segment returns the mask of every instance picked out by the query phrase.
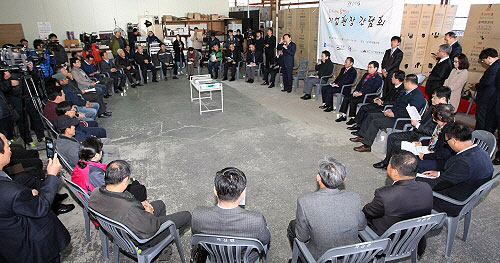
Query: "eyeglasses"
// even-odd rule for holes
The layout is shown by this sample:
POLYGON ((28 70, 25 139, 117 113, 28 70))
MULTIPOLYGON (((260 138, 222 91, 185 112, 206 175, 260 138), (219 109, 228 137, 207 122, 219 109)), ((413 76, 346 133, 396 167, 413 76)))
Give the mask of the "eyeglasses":
POLYGON ((448 142, 453 138, 448 138, 448 140, 445 136, 445 142, 443 143, 448 144, 448 142))

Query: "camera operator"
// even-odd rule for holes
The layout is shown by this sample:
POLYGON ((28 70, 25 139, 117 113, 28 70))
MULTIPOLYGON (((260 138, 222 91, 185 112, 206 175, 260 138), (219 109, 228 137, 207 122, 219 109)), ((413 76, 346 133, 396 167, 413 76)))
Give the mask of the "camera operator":
POLYGON ((53 69, 51 65, 52 61, 50 55, 47 50, 45 50, 43 41, 41 39, 37 39, 33 41, 33 44, 35 51, 34 51, 30 53, 31 59, 35 64, 39 62, 40 67, 45 78, 50 78, 53 74, 53 69))
POLYGON ((63 64, 67 66, 68 64, 68 57, 65 50, 63 46, 58 42, 57 35, 53 33, 52 33, 48 36, 49 42, 47 46, 48 50, 53 53, 55 61, 54 64, 57 65, 61 65, 63 64))
MULTIPOLYGON (((44 140, 44 128, 38 112, 37 111, 31 99, 30 94, 26 85, 22 80, 21 75, 23 73, 5 71, 3 74, 4 84, 2 88, 8 100, 19 116, 18 125, 19 131, 25 143, 33 147, 37 145, 32 139, 30 130, 34 130, 38 140, 40 142, 44 140), (29 128, 31 123, 31 129, 29 128)), ((28 61, 28 70, 27 72, 32 78, 36 76, 36 72, 33 69, 33 63, 28 61)))
POLYGON ((21 39, 19 42, 20 44, 26 48, 28 48, 28 44, 29 44, 28 40, 24 39, 21 39))

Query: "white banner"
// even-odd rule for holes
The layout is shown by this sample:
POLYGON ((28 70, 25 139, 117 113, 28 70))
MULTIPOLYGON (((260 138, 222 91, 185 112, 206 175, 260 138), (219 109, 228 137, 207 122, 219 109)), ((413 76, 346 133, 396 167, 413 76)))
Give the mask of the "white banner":
POLYGON ((399 36, 401 27, 404 5, 404 1, 398 0, 357 0, 353 1, 341 0, 320 0, 319 30, 317 56, 320 57, 322 50, 328 50, 331 54, 331 60, 335 63, 344 64, 346 57, 354 57, 356 68, 366 69, 369 62, 373 60, 381 63, 384 53, 390 46, 390 40, 392 36, 399 36))

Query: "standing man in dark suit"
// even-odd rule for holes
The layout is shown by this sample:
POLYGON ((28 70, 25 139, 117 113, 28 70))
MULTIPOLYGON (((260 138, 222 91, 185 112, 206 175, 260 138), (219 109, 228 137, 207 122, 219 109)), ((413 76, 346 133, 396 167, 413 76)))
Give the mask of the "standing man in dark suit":
POLYGON ((317 72, 317 74, 313 76, 306 76, 304 83, 304 89, 305 95, 300 98, 306 100, 311 99, 311 95, 314 85, 319 84, 326 84, 329 79, 323 80, 323 83, 320 83, 322 77, 329 76, 333 75, 334 68, 334 64, 330 59, 330 53, 328 50, 324 50, 321 55, 321 60, 316 64, 315 69, 317 72))
MULTIPOLYGON (((497 101, 495 110, 495 114, 497 118, 497 128, 499 132, 500 130, 500 94, 497 98, 497 101)), ((496 155, 495 153, 495 159, 493 160, 493 164, 496 165, 500 165, 500 151, 497 151, 496 155)), ((499 90, 500 90, 500 70, 497 71, 496 82, 496 89, 499 90)), ((500 143, 498 139, 497 142, 497 149, 500 149, 500 143)))
POLYGON ((382 73, 384 80, 384 87, 383 94, 387 94, 394 86, 391 81, 393 73, 397 70, 399 70, 400 64, 403 58, 403 52, 399 48, 402 39, 398 36, 393 36, 391 39, 391 48, 386 51, 383 58, 381 66, 382 68, 382 73))
MULTIPOLYGON (((449 125, 445 135, 447 144, 457 153, 455 156, 450 157, 446 163, 443 171, 427 171, 422 174, 435 178, 436 179, 418 178, 418 180, 427 182, 432 187, 434 191, 459 201, 464 201, 483 184, 491 179, 494 171, 489 154, 472 142, 472 133, 468 126, 456 122, 449 125)), ((441 212, 446 212, 448 216, 458 216, 459 213, 463 206, 455 205, 434 197, 434 209, 441 212)))
POLYGON ((450 73, 453 68, 452 61, 450 60, 451 46, 447 44, 443 44, 439 46, 439 50, 437 56, 439 60, 437 64, 433 67, 432 71, 426 74, 427 80, 425 90, 429 97, 429 103, 432 94, 436 88, 443 86, 444 82, 448 77, 450 73))
MULTIPOLYGON (((365 97, 365 94, 375 93, 379 89, 383 83, 382 79, 378 73, 379 63, 375 61, 371 61, 368 65, 368 72, 362 77, 353 93, 345 96, 340 107, 339 112, 340 117, 334 121, 339 122, 346 121, 348 117, 352 118, 346 123, 349 125, 355 124, 354 118, 356 114, 357 104, 362 103, 365 97), (349 115, 346 114, 349 107, 349 115)), ((370 96, 370 98, 367 98, 368 101, 373 100, 375 96, 370 96)))
POLYGON ((47 167, 47 176, 39 190, 31 189, 25 187, 12 180, 2 169, 10 162, 11 152, 8 142, 4 135, 0 133, 0 198, 2 201, 0 204, 0 236, 0 261, 7 263, 13 262, 20 263, 33 263, 60 262, 59 253, 70 243, 70 236, 67 230, 52 211, 51 208, 57 190, 61 182, 56 176, 61 167, 57 155, 52 159, 50 159, 47 167))
POLYGON ((362 210, 366 217, 368 226, 376 233, 380 235, 397 222, 422 216, 430 214, 433 204, 432 190, 430 186, 422 182, 415 181, 417 169, 417 157, 408 151, 400 151, 392 156, 387 171, 388 176, 395 182, 393 184, 376 189, 374 198, 370 203, 366 204, 362 210))
MULTIPOLYGON (((271 236, 264 216, 258 212, 254 211, 248 211, 238 206, 244 196, 244 192, 246 188, 247 179, 244 173, 238 169, 233 167, 227 167, 216 173, 215 180, 214 194, 216 195, 218 203, 217 206, 208 207, 206 206, 195 208, 192 213, 192 224, 191 228, 192 234, 205 234, 242 237, 259 239, 265 247, 269 245, 271 236)), ((206 251, 200 247, 195 247, 192 251, 192 257, 196 260, 193 262, 205 262, 206 256, 206 251)), ((259 255, 254 251, 250 253, 249 262, 255 262, 259 255)))
POLYGON ((275 54, 276 42, 276 38, 273 34, 273 30, 272 28, 268 28, 267 30, 267 34, 264 39, 264 50, 266 65, 266 69, 269 69, 270 67, 274 62, 275 54))
POLYGON ((292 42, 290 34, 284 34, 282 39, 279 44, 277 49, 283 51, 284 61, 284 66, 282 70, 283 76, 284 89, 280 91, 291 93, 292 89, 292 85, 293 77, 292 78, 294 63, 294 57, 296 50, 296 44, 292 42))
POLYGON ((352 142, 362 142, 362 145, 354 148, 355 151, 362 152, 371 152, 371 147, 380 129, 389 128, 393 126, 397 118, 410 118, 406 108, 409 105, 414 106, 420 112, 424 108, 426 103, 425 98, 418 87, 416 75, 412 74, 406 75, 404 86, 405 92, 394 101, 393 107, 382 112, 375 112, 368 115, 368 116, 362 124, 359 132, 355 132, 352 134, 358 136, 349 140, 352 142))
POLYGON ((453 61, 453 60, 457 55, 462 53, 462 48, 460 44, 458 42, 456 34, 454 32, 450 31, 445 34, 444 39, 445 43, 451 46, 452 50, 449 56, 451 61, 453 61))
MULTIPOLYGON (((357 74, 356 70, 353 66, 355 60, 351 57, 347 57, 345 61, 344 66, 340 72, 331 85, 323 86, 321 91, 322 95, 323 105, 318 107, 321 109, 324 109, 325 112, 333 111, 333 94, 341 92, 343 86, 353 84, 356 78, 357 74)), ((351 92, 351 88, 346 88, 343 95, 349 95, 351 92)))
POLYGON ((482 62, 489 65, 488 69, 484 73, 479 82, 475 84, 476 96, 476 121, 475 130, 487 130, 494 133, 496 126, 496 117, 495 110, 499 93, 496 84, 496 80, 497 72, 500 71, 500 63, 497 50, 492 48, 488 48, 481 51, 479 58, 482 62))
POLYGON ((305 243, 316 260, 325 252, 330 248, 348 245, 358 243, 358 231, 366 228, 366 220, 364 215, 361 211, 361 203, 359 195, 353 192, 338 189, 338 187, 344 183, 347 175, 345 166, 332 157, 330 157, 320 161, 316 180, 319 185, 319 190, 314 192, 305 194, 297 199, 297 204, 296 219, 290 222, 288 228, 288 236, 290 244, 293 248, 294 237, 305 243))

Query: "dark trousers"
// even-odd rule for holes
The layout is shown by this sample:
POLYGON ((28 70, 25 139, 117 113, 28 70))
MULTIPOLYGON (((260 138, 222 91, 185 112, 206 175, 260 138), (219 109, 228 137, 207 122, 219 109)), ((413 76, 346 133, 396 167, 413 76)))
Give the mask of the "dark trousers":
POLYGON ((224 70, 223 77, 226 78, 227 78, 229 68, 231 68, 231 78, 233 78, 234 79, 236 75, 237 64, 229 63, 224 63, 224 70))
POLYGON ((349 106, 349 110, 348 117, 354 117, 356 114, 357 106, 358 104, 363 102, 364 96, 355 97, 351 94, 348 95, 343 98, 343 99, 339 112, 346 114, 349 106))
POLYGON ((388 73, 387 77, 383 78, 384 82, 383 94, 388 94, 389 91, 393 89, 395 85, 392 82, 392 76, 394 72, 388 72, 388 73))
POLYGON ((282 68, 282 72, 283 80, 284 90, 288 91, 292 91, 292 84, 293 80, 292 71, 293 70, 292 68, 284 67, 282 68))
POLYGON ((101 82, 98 84, 102 84, 106 86, 106 89, 105 94, 108 94, 112 93, 114 83, 114 79, 109 77, 102 77, 98 79, 101 82))
MULTIPOLYGON (((485 120, 484 128, 483 129, 493 134, 495 134, 496 130, 500 131, 500 103, 496 102, 491 102, 488 106, 486 111, 487 113, 485 120)), ((498 150, 495 155, 495 159, 500 157, 500 150, 498 150)), ((500 149, 500 140, 497 140, 497 149, 500 149)), ((477 113, 476 115, 476 131, 477 129, 477 113)))
POLYGON ((364 138, 362 143, 366 145, 371 147, 376 137, 379 130, 381 129, 393 127, 395 122, 396 118, 387 117, 381 112, 375 112, 368 115, 366 119, 361 126, 359 133, 360 136, 364 138))
POLYGON ((113 83, 115 90, 118 89, 122 89, 125 85, 127 76, 126 75, 121 73, 117 71, 115 72, 111 72, 109 73, 111 78, 112 78, 114 82, 113 83))
MULTIPOLYGON (((321 88, 322 99, 323 103, 327 105, 329 107, 333 108, 333 95, 341 92, 341 87, 333 87, 330 85, 326 85, 321 88)), ((346 95, 348 94, 343 94, 346 95)))
POLYGON ((265 49, 265 60, 266 58, 265 64, 266 68, 270 68, 271 66, 274 62, 274 57, 275 59, 274 52, 274 48, 269 47, 268 49, 265 49))
POLYGON ((272 83, 274 86, 276 75, 279 71, 279 67, 278 69, 270 68, 266 68, 265 72, 264 73, 264 80, 265 82, 272 83), (269 76, 270 74, 270 78, 269 76))
POLYGON ((487 103, 477 103, 476 106, 476 113, 475 117, 476 119, 475 130, 484 130, 486 125, 486 118, 488 107, 487 103))
POLYGON ((151 70, 152 74, 152 80, 155 81, 156 81, 157 77, 157 70, 155 66, 151 63, 147 63, 149 64, 142 64, 141 63, 140 68, 142 72, 143 81, 146 85, 147 81, 147 70, 151 70))
POLYGON ((44 132, 44 127, 41 120, 40 116, 35 107, 32 101, 29 97, 24 98, 24 104, 25 110, 23 110, 23 98, 15 96, 11 96, 9 99, 10 103, 17 112, 19 116, 18 125, 19 131, 25 143, 29 143, 32 142, 31 134, 30 129, 35 131, 35 133, 38 139, 41 139, 45 137, 44 132))
POLYGON ((12 116, 8 116, 1 119, 0 120, 0 133, 2 133, 6 136, 7 140, 9 140, 13 139, 13 127, 12 116))
POLYGON ((21 164, 25 170, 30 170, 34 169, 41 170, 43 169, 43 164, 39 157, 38 151, 34 150, 25 150, 22 145, 15 144, 11 144, 11 150, 12 154, 10 159, 10 163, 6 166, 13 166, 11 165, 21 164))
POLYGON ((410 131, 406 132, 399 132, 390 134, 387 139, 387 147, 386 156, 384 160, 382 161, 387 165, 388 165, 391 157, 392 157, 393 153, 401 149, 401 142, 404 141, 410 141, 410 142, 419 140, 421 136, 417 133, 413 131, 410 131))
POLYGON ((219 61, 217 62, 209 62, 208 64, 208 68, 209 74, 210 74, 212 79, 217 79, 218 77, 218 76, 220 65, 221 62, 219 61))
MULTIPOLYGON (((176 228, 179 230, 180 234, 187 228, 191 226, 191 216, 190 212, 186 211, 177 212, 172 214, 166 215, 166 207, 163 201, 157 200, 150 203, 154 210, 154 216, 160 218, 164 222, 169 220, 175 223, 176 228)), ((144 248, 149 248, 154 246, 166 238, 167 236, 171 234, 167 229, 160 234, 145 244, 139 247, 144 248)))
POLYGON ((99 115, 105 112, 106 112, 106 106, 104 102, 103 97, 96 93, 90 92, 91 93, 86 93, 81 96, 86 100, 86 101, 98 103, 99 105, 99 109, 97 113, 99 115))
POLYGON ((140 82, 140 78, 139 71, 138 69, 135 69, 131 67, 131 69, 130 70, 124 69, 125 74, 127 77, 130 83, 132 84, 140 82), (134 77, 133 79, 134 76, 136 81, 134 81, 134 77))
POLYGON ((177 74, 177 66, 176 66, 173 64, 166 65, 165 63, 162 63, 161 66, 162 71, 165 78, 167 78, 167 70, 169 69, 173 69, 173 75, 176 76, 177 74))
POLYGON ((379 105, 375 103, 371 103, 369 104, 368 104, 361 106, 355 117, 355 120, 358 126, 360 126, 369 114, 375 112, 381 112, 384 108, 384 106, 379 106, 379 105))

